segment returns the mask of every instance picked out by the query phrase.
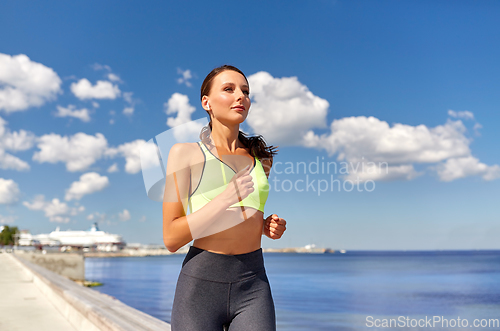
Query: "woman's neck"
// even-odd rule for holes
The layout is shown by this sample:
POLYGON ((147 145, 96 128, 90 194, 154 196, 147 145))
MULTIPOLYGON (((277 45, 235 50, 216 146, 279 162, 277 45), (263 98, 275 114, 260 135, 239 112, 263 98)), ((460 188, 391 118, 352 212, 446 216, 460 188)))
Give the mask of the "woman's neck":
POLYGON ((228 151, 234 153, 237 149, 242 147, 238 139, 239 131, 239 125, 235 125, 230 127, 222 124, 220 122, 212 121, 212 130, 210 136, 212 143, 216 146, 220 148, 228 151))

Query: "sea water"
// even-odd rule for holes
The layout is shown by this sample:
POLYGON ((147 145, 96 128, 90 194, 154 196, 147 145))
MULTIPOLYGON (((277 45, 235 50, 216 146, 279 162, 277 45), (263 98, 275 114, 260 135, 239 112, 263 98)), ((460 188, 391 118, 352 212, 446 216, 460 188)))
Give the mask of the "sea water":
MULTIPOLYGON (((395 329, 422 330, 434 327, 440 330, 474 329, 473 324, 476 319, 477 326, 490 320, 490 326, 500 319, 500 251, 448 251, 402 252, 358 251, 342 254, 264 253, 265 265, 275 304, 278 330, 288 331, 319 330, 381 330, 386 322, 395 329)), ((169 323, 177 279, 185 254, 175 254, 166 256, 106 258, 86 258, 86 279, 105 283, 93 289, 112 296, 135 308, 169 323)), ((498 326, 487 330, 500 330, 498 326)))

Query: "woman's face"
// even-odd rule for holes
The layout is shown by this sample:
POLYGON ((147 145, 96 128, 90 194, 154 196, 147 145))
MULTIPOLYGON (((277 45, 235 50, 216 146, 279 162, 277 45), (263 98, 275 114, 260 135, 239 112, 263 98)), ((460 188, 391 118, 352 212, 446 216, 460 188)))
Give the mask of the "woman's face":
POLYGON ((241 123, 246 119, 251 103, 249 95, 249 86, 244 76, 237 72, 232 70, 226 70, 214 77, 209 95, 203 97, 202 106, 206 109, 208 109, 207 104, 209 104, 210 108, 209 112, 220 122, 237 123, 241 123))

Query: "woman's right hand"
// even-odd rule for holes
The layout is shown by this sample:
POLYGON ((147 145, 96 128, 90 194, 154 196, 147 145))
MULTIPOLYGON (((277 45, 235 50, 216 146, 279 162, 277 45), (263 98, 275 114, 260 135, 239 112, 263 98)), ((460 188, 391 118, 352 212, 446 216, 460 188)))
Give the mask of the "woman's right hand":
POLYGON ((254 191, 254 184, 252 180, 252 176, 250 175, 251 169, 250 165, 248 165, 237 173, 236 173, 228 184, 226 188, 223 193, 224 195, 224 199, 231 205, 235 204, 244 199, 250 194, 254 191))

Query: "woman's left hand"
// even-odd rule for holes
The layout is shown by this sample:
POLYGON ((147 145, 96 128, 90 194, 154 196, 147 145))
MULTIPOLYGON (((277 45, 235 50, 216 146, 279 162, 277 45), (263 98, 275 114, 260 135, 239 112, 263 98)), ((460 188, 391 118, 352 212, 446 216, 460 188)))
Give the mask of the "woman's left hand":
POLYGON ((283 218, 279 218, 277 214, 273 214, 271 215, 265 219, 263 226, 263 234, 273 240, 280 239, 286 229, 286 222, 283 218))

